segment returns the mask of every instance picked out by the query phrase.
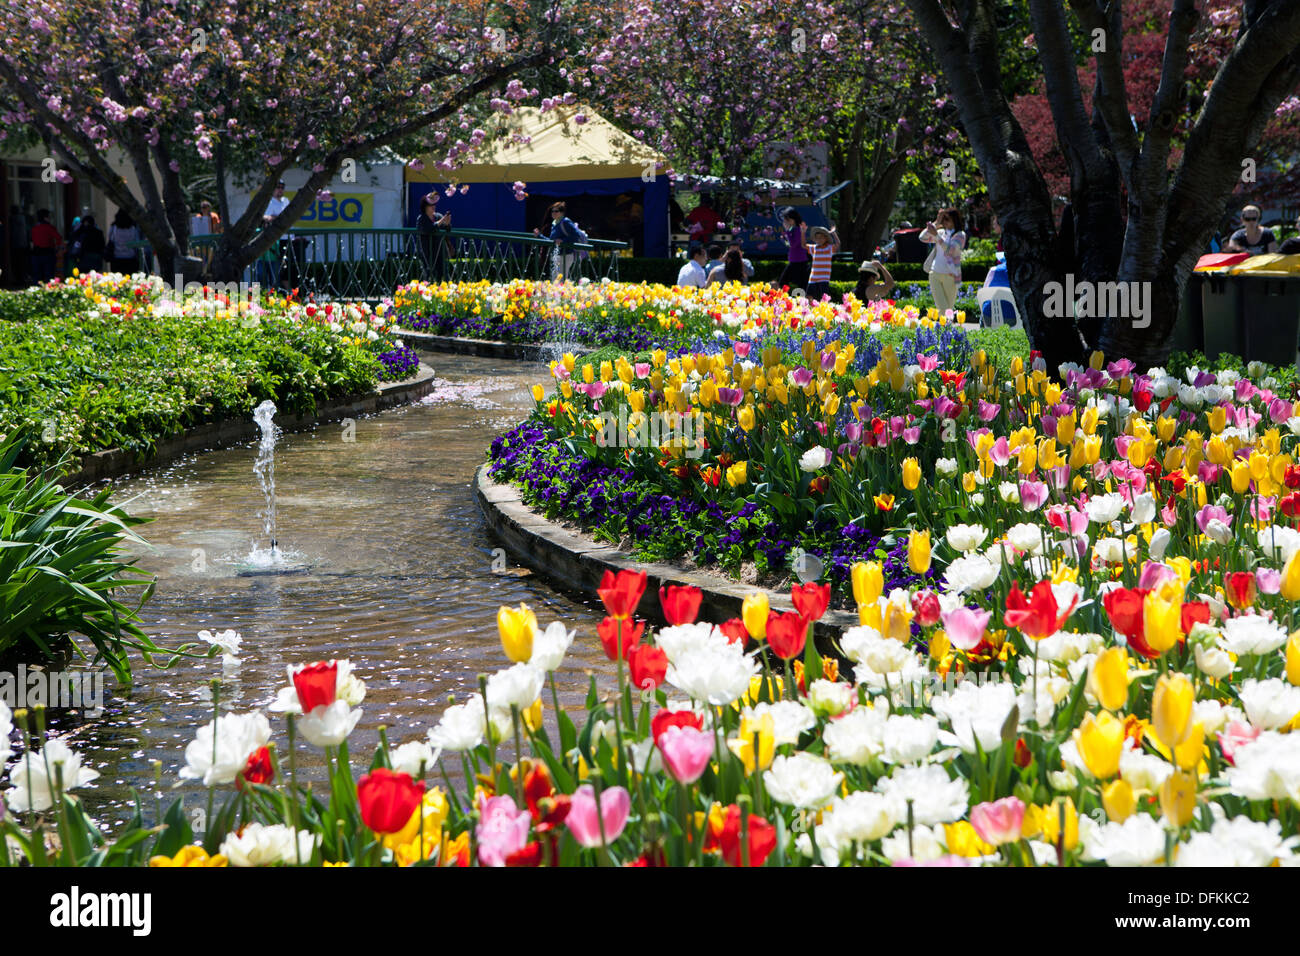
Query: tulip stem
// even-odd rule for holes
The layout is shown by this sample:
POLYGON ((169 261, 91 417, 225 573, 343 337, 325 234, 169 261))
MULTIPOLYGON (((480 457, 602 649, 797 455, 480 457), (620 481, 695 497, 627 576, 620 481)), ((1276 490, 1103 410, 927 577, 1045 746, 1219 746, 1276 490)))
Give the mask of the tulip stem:
POLYGON ((512 721, 516 750, 516 772, 518 788, 517 804, 519 804, 521 810, 526 808, 526 797, 524 793, 524 774, 522 762, 522 751, 520 729, 519 709, 517 704, 511 703, 511 710, 512 721))
MULTIPOLYGON (((297 838, 298 822, 298 786, 296 773, 295 720, 295 715, 290 711, 286 716, 289 746, 290 777, 291 775, 290 799, 291 817, 294 829, 295 857, 299 865, 301 865, 300 851, 297 838)), ((342 846, 337 849, 341 856, 342 846)))

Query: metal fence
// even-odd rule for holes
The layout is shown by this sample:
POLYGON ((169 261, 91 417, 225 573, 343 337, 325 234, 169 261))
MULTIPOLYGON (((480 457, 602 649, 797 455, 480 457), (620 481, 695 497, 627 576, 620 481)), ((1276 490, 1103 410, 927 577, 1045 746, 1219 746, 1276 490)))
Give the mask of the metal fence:
MULTIPOLYGON (((398 286, 417 279, 433 281, 501 281, 550 278, 562 267, 568 280, 618 278, 618 260, 630 250, 627 242, 592 239, 584 243, 557 243, 530 233, 455 228, 431 233, 410 229, 295 229, 272 247, 272 251, 245 269, 241 280, 324 299, 377 300, 391 295, 398 286)), ((208 260, 219 236, 200 236, 191 239, 191 254, 208 260)), ((147 243, 136 243, 142 271, 154 272, 152 251, 147 243)))

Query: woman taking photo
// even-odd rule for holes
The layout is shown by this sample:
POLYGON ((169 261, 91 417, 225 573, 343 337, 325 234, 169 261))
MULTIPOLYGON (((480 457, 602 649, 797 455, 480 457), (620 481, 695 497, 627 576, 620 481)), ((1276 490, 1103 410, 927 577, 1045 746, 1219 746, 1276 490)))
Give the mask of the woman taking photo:
POLYGON ((803 291, 807 288, 811 267, 810 255, 807 242, 807 227, 798 211, 791 207, 786 207, 782 213, 783 235, 788 247, 788 263, 782 273, 778 283, 792 291, 798 290, 803 291))
POLYGON ((436 208, 438 198, 436 192, 431 192, 421 199, 419 217, 417 223, 417 231, 419 236, 421 253, 428 276, 432 281, 439 282, 445 281, 447 274, 447 253, 444 233, 451 227, 451 214, 438 215, 436 208))
POLYGON ((935 220, 927 224, 918 237, 923 242, 935 245, 925 263, 936 310, 941 316, 955 308, 958 287, 961 277, 961 256, 966 244, 961 213, 954 207, 939 210, 935 220))

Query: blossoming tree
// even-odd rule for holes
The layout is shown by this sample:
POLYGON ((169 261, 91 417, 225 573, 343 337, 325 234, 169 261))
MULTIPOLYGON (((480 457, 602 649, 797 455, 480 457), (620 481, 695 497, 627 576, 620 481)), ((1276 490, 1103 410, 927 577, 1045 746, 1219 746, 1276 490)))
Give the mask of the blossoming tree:
POLYGON ((1135 121, 1134 97, 1125 75, 1124 3, 1071 0, 1075 32, 1063 0, 1029 0, 1029 12, 1056 133, 1068 162, 1078 243, 1077 282, 1147 282, 1152 290, 1149 323, 1128 315, 1108 315, 1098 328, 1081 331, 1072 319, 1050 319, 1045 313, 1046 288, 1077 268, 1058 254, 1050 193, 1027 138, 1000 84, 1000 56, 1012 37, 999 30, 999 6, 991 0, 908 0, 949 84, 1002 226, 1011 283, 1032 340, 1054 370, 1060 362, 1081 359, 1087 347, 1099 347, 1110 357, 1126 356, 1143 367, 1162 364, 1168 356, 1181 290, 1223 214, 1228 197, 1241 180, 1244 161, 1252 158, 1266 125, 1300 80, 1300 4, 1277 0, 1248 0, 1212 17, 1201 17, 1204 4, 1183 0, 1168 3, 1159 80, 1144 122, 1135 121), (1204 42, 1205 31, 1236 29, 1201 105, 1193 104, 1185 80, 1195 43, 1204 42), (1076 63, 1080 30, 1097 74, 1091 109, 1085 106, 1076 63), (1180 157, 1172 153, 1176 135, 1185 129, 1185 145, 1180 157))
POLYGON ((227 225, 215 250, 212 269, 217 278, 233 279, 292 226, 345 163, 427 131, 453 162, 483 137, 471 132, 472 110, 487 108, 486 95, 497 90, 490 106, 502 109, 531 94, 519 77, 546 65, 570 39, 563 0, 357 0, 349 5, 307 0, 287 4, 212 4, 175 0, 151 5, 85 0, 54 5, 33 0, 15 0, 0 9, 0 92, 14 107, 3 120, 35 129, 64 181, 74 174, 95 185, 134 218, 159 258, 164 275, 195 271, 198 261, 186 258, 190 225, 182 174, 182 162, 208 162, 215 173, 218 211, 227 225), (281 175, 293 166, 310 170, 307 182, 264 230, 261 217, 281 175), (231 222, 227 173, 252 172, 254 183, 247 211, 231 222), (135 176, 131 184, 109 158, 111 148, 120 149, 135 176))

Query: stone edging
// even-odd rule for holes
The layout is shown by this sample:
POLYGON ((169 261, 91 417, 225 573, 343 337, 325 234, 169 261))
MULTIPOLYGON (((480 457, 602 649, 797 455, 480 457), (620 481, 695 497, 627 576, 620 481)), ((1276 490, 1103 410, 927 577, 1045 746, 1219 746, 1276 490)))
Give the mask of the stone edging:
MULTIPOLYGON (((538 571, 561 580, 566 585, 594 597, 603 572, 625 570, 646 571, 648 585, 638 611, 642 617, 661 619, 657 589, 663 585, 692 585, 703 591, 700 618, 717 621, 739 616, 743 598, 759 589, 709 573, 686 570, 666 565, 635 562, 627 552, 571 532, 537 514, 523 502, 515 485, 495 483, 489 476, 486 463, 475 472, 474 493, 489 526, 516 558, 538 571)), ((819 643, 859 623, 857 613, 830 609, 814 630, 819 643)), ((781 612, 795 609, 788 593, 766 590, 772 608, 781 612)))
POLYGON ((520 343, 445 336, 399 329, 392 333, 405 343, 427 350, 502 359, 530 361, 541 361, 544 346, 530 343, 520 343))
MULTIPOLYGON (((187 431, 158 443, 152 454, 138 454, 117 447, 83 456, 81 470, 59 480, 66 488, 73 488, 104 479, 117 477, 139 468, 168 462, 191 452, 246 443, 256 438, 260 431, 250 417, 201 424, 187 431)), ((415 375, 403 381, 382 384, 372 391, 324 406, 319 405, 314 413, 291 415, 277 415, 276 423, 285 432, 303 431, 322 423, 363 415, 419 399, 433 391, 435 370, 421 363, 415 375)))

